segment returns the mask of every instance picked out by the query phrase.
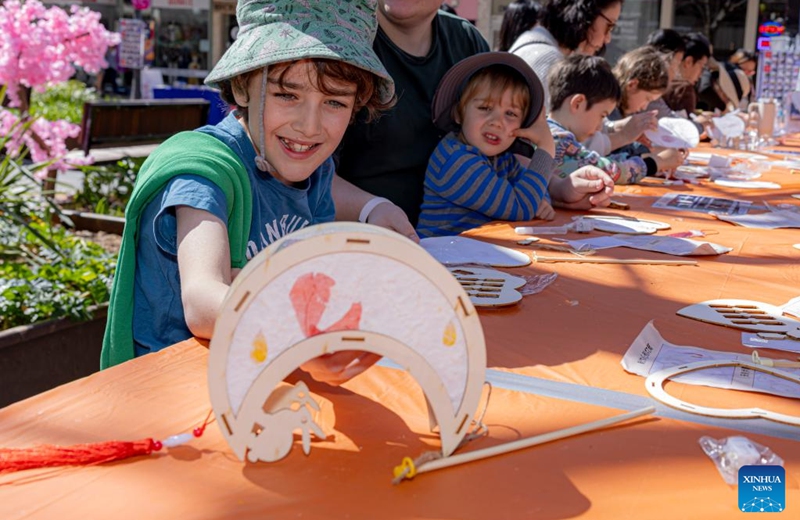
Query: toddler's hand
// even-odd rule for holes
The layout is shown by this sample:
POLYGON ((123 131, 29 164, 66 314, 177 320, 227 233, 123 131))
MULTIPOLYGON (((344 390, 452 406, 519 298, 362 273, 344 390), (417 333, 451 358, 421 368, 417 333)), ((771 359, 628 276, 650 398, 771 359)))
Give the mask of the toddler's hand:
POLYGON ((520 128, 513 132, 514 136, 526 139, 535 145, 549 153, 551 157, 555 155, 555 145, 554 140, 547 123, 545 110, 543 110, 539 116, 530 127, 524 128, 520 128))

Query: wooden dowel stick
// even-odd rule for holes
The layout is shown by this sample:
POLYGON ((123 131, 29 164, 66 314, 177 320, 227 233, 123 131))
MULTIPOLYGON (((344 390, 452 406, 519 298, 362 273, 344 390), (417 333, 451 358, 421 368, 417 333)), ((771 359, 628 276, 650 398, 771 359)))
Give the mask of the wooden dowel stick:
POLYGON ((598 430, 612 425, 655 412, 655 407, 650 406, 604 419, 551 432, 471 452, 453 455, 427 462, 416 468, 416 474, 428 472, 518 450, 558 440, 588 432, 598 430))
POLYGON ((615 259, 599 258, 577 257, 560 257, 542 256, 534 255, 534 261, 542 263, 570 262, 575 263, 621 264, 641 264, 664 265, 697 265, 697 261, 693 260, 660 260, 638 259, 615 259))

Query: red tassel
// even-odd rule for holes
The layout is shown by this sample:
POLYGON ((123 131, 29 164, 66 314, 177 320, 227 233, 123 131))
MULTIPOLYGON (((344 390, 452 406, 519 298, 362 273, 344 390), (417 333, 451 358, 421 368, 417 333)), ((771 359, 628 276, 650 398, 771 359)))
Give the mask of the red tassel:
POLYGON ((40 445, 27 448, 0 448, 0 474, 37 468, 63 466, 85 466, 115 461, 150 454, 163 448, 165 444, 169 447, 184 443, 189 438, 202 436, 212 417, 213 411, 211 409, 200 427, 195 428, 192 432, 167 438, 164 442, 150 438, 134 441, 111 441, 68 446, 46 445, 40 445))
POLYGON ((98 464, 144 455, 148 455, 161 449, 161 443, 150 438, 131 442, 123 441, 111 441, 68 446, 46 445, 40 445, 28 448, 0 448, 0 473, 11 472, 37 468, 69 465, 80 466, 98 464))

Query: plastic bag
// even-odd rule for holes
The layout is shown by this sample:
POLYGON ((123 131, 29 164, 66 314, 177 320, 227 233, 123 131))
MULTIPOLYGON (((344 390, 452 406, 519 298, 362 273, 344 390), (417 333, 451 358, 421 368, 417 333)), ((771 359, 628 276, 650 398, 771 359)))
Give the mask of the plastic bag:
POLYGON ((704 436, 699 439, 699 443, 704 451, 713 461, 726 483, 736 485, 738 481, 738 472, 740 467, 751 465, 783 465, 783 459, 776 454, 769 448, 759 444, 743 436, 733 436, 717 440, 708 436, 704 436))

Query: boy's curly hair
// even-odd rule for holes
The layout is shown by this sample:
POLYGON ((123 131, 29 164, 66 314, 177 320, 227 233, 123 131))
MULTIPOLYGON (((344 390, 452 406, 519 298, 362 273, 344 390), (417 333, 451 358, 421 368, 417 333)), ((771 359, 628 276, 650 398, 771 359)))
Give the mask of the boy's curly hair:
MULTIPOLYGON (((396 95, 388 103, 381 103, 379 95, 379 78, 370 72, 341 61, 325 59, 309 59, 271 65, 268 69, 268 80, 277 84, 283 86, 286 74, 297 63, 306 62, 311 63, 316 72, 315 87, 321 92, 327 95, 339 95, 343 93, 334 87, 334 82, 356 85, 355 103, 351 123, 363 107, 367 122, 377 119, 382 112, 391 108, 396 103, 396 95)), ((234 88, 240 92, 247 92, 247 87, 254 76, 261 74, 261 69, 257 69, 219 83, 220 97, 227 103, 236 109, 246 117, 247 112, 244 107, 237 104, 234 95, 234 88)))

